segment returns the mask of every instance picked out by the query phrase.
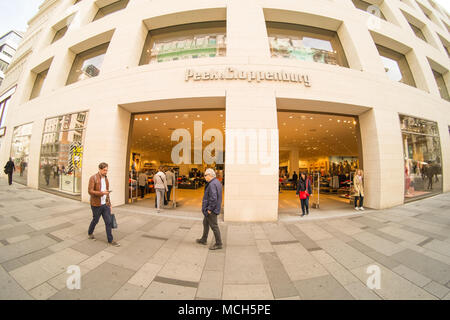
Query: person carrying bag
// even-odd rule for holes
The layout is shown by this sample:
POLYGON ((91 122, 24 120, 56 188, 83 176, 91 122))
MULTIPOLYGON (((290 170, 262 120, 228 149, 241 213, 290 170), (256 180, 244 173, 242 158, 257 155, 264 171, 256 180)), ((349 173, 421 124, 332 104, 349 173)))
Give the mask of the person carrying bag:
POLYGON ((302 218, 305 214, 308 215, 309 213, 309 198, 312 194, 312 190, 311 183, 309 177, 307 177, 305 173, 302 172, 299 179, 297 188, 296 195, 299 195, 302 211, 302 218))

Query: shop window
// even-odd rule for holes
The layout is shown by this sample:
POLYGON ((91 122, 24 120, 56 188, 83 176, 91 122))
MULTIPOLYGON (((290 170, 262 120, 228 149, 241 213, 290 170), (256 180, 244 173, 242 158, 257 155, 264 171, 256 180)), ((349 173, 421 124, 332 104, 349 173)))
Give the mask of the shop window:
POLYGON ((2 60, 0 60, 0 70, 3 72, 5 72, 9 65, 8 63, 2 60))
POLYGON ((14 162, 16 169, 16 174, 13 175, 13 181, 26 185, 27 183, 27 178, 29 159, 30 147, 32 131, 32 123, 23 125, 14 128, 13 133, 10 156, 11 156, 14 162))
POLYGON ((87 112, 80 112, 82 113, 70 114, 48 119, 45 121, 44 130, 41 147, 40 164, 39 187, 45 189, 65 193, 71 196, 79 197, 81 193, 81 174, 83 155, 84 151, 83 147, 84 135, 87 119, 87 112))
POLYGON ((115 2, 114 2, 99 9, 93 20, 94 21, 95 21, 104 17, 105 16, 113 13, 120 10, 125 9, 128 4, 129 0, 120 0, 115 2))
POLYGON ((382 46, 376 45, 380 55, 387 75, 391 80, 400 82, 411 86, 416 87, 414 79, 405 56, 404 55, 382 46))
POLYGON ((84 79, 95 77, 99 75, 102 63, 108 47, 110 43, 106 43, 93 48, 78 54, 75 58, 74 62, 71 69, 66 85, 68 85, 84 79))
POLYGON ((356 8, 364 11, 371 14, 375 15, 373 10, 371 10, 368 8, 375 6, 378 8, 379 15, 379 19, 380 18, 386 21, 386 19, 379 6, 372 4, 362 0, 352 0, 353 3, 356 8))
POLYGON ((440 96, 444 99, 448 101, 450 101, 449 93, 447 89, 446 84, 444 80, 444 78, 442 74, 434 70, 432 70, 436 82, 440 93, 440 96))
POLYGON ((403 115, 400 115, 400 121, 402 134, 404 153, 405 200, 408 200, 442 192, 442 182, 443 178, 442 174, 441 153, 440 141, 437 123, 432 121, 425 120, 403 115))
POLYGON ((63 27, 56 32, 54 37, 51 43, 53 43, 62 38, 66 33, 68 29, 68 26, 67 25, 63 27))
POLYGON ((7 111, 10 99, 10 97, 9 97, 4 100, 0 102, 0 128, 4 127, 4 123, 5 125, 7 111))
POLYGON ((208 22, 183 25, 153 30, 150 30, 147 36, 139 65, 143 65, 153 63, 187 59, 206 58, 218 57, 226 55, 226 21, 218 21, 216 22, 208 22))
POLYGON ((40 94, 47 75, 49 70, 50 69, 48 69, 44 71, 38 74, 37 74, 35 82, 31 93, 30 100, 35 98, 39 96, 40 94))
POLYGON ((336 32, 307 26, 274 22, 267 22, 267 26, 271 53, 271 57, 294 59, 305 61, 309 61, 348 67, 348 64, 343 49, 336 32))

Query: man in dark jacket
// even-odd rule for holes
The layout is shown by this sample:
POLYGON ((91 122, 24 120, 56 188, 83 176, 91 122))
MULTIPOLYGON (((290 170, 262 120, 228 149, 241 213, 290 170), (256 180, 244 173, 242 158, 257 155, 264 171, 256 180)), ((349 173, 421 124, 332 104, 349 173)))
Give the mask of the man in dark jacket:
POLYGON ((205 172, 205 178, 207 182, 205 187, 204 196, 202 202, 202 212, 204 216, 203 225, 204 229, 202 238, 196 240, 196 242, 202 244, 206 245, 210 226, 215 236, 215 244, 209 248, 211 250, 222 249, 222 242, 217 220, 221 210, 222 196, 222 185, 219 180, 216 179, 216 175, 213 169, 207 169, 205 172))
POLYGON ((10 186, 12 183, 12 177, 14 170, 15 172, 15 168, 14 161, 13 163, 11 156, 6 164, 4 168, 4 171, 7 175, 8 173, 8 182, 10 186))

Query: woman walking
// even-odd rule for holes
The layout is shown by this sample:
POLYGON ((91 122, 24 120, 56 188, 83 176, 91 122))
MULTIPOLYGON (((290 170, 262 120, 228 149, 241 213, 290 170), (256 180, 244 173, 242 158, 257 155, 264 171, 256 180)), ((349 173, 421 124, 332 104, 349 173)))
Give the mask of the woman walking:
POLYGON ((311 182, 304 172, 302 172, 298 181, 297 189, 296 194, 299 195, 302 211, 302 218, 305 214, 308 215, 309 213, 309 198, 312 194, 312 191, 311 182))
POLYGON ((359 210, 364 211, 363 205, 364 195, 363 176, 363 172, 361 169, 357 169, 353 181, 353 185, 355 200, 354 207, 355 205, 355 210, 359 210), (358 203, 359 200, 359 205, 358 203))

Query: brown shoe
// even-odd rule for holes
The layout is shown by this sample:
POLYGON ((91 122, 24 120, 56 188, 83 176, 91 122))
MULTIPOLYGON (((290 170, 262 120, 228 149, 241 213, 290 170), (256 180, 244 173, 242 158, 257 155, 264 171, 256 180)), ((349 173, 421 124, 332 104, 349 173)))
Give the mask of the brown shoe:
POLYGON ((89 235, 88 234, 88 239, 96 241, 96 239, 93 234, 89 235))
POLYGON ((111 241, 113 242, 109 242, 109 245, 111 245, 115 247, 120 247, 120 244, 115 241, 111 241))

